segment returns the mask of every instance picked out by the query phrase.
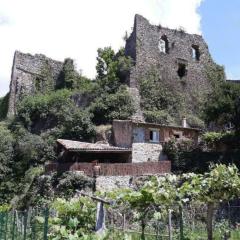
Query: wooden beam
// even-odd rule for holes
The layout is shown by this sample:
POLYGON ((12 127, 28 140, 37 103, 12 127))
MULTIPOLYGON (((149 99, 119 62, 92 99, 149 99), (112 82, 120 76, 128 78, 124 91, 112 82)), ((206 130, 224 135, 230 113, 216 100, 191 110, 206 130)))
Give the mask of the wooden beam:
POLYGON ((76 191, 79 195, 86 196, 96 201, 101 202, 105 204, 111 205, 113 203, 111 201, 107 200, 104 199, 99 197, 88 194, 81 191, 76 190, 76 191))

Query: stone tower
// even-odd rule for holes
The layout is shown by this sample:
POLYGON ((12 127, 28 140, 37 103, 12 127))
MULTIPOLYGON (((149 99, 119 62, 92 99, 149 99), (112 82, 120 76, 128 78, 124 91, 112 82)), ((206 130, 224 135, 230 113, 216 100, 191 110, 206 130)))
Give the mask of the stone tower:
MULTIPOLYGON (((181 30, 175 30, 166 28, 159 26, 151 25, 147 19, 139 15, 136 14, 133 31, 127 40, 125 49, 126 55, 131 57, 134 61, 134 66, 131 71, 128 80, 128 84, 132 92, 136 93, 135 104, 140 105, 138 92, 139 86, 139 79, 147 76, 148 72, 154 69, 158 73, 160 81, 162 81, 176 91, 183 93, 184 99, 188 107, 187 111, 194 112, 195 104, 199 104, 196 100, 196 96, 201 99, 208 93, 211 88, 211 84, 206 75, 206 67, 216 63, 214 63, 210 55, 207 45, 202 36, 194 34, 189 34, 181 30)), ((141 111, 138 111, 136 118, 142 119, 141 111)))
POLYGON ((14 115, 16 112, 16 108, 17 102, 21 99, 23 95, 33 95, 36 91, 36 81, 40 81, 44 79, 43 72, 43 68, 47 66, 49 67, 49 71, 54 82, 53 85, 56 86, 61 71, 64 63, 57 61, 53 60, 41 54, 31 55, 22 53, 16 50, 14 57, 12 69, 10 88, 9 99, 8 116, 14 115))

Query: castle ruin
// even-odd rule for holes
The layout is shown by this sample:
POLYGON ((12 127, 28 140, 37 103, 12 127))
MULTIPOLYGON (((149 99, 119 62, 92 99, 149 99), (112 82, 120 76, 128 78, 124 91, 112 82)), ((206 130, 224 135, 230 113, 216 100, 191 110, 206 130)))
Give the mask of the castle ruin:
MULTIPOLYGON (((176 93, 181 93, 186 107, 186 111, 195 114, 196 110, 201 103, 201 99, 204 99, 207 94, 212 88, 211 84, 206 74, 206 68, 215 64, 210 55, 207 44, 200 35, 186 33, 182 30, 175 30, 166 28, 160 26, 151 25, 148 20, 137 14, 135 18, 133 31, 126 42, 125 51, 126 55, 132 58, 134 64, 126 81, 129 87, 129 91, 133 98, 135 103, 136 113, 133 117, 133 120, 144 122, 144 118, 141 103, 141 95, 139 92, 139 82, 141 78, 147 78, 150 71, 156 71, 161 82, 172 91, 176 93)), ((39 54, 34 55, 26 54, 16 51, 13 62, 10 89, 8 116, 16 114, 16 103, 25 95, 33 95, 40 89, 43 93, 46 83, 42 71, 47 66, 53 82, 54 86, 58 85, 59 77, 63 66, 62 62, 56 61, 39 54)))
POLYGON ((43 70, 47 67, 51 76, 53 82, 52 85, 56 86, 64 63, 57 61, 53 60, 41 54, 31 55, 22 53, 16 50, 14 57, 12 69, 10 88, 9 103, 8 112, 8 116, 15 115, 16 111, 16 107, 19 100, 21 100, 24 95, 33 95, 40 87, 40 90, 44 90, 46 84, 44 81, 45 76, 44 75, 43 70))
MULTIPOLYGON (((189 34, 180 29, 181 30, 176 30, 165 28, 159 25, 160 26, 151 25, 147 19, 139 15, 136 14, 133 31, 127 40, 125 49, 126 55, 131 57, 134 61, 134 66, 127 81, 132 93, 133 91, 137 97, 139 93, 139 80, 142 78, 147 78, 149 73, 153 70, 157 72, 159 80, 176 92, 181 92, 185 99, 184 100, 187 106, 187 111, 194 113, 197 104, 196 97, 203 98, 212 88, 211 84, 206 74, 207 67, 215 64, 212 59, 208 49, 208 47, 202 36, 194 34, 189 34)), ((140 120, 144 118, 139 110, 138 113, 135 117, 140 120)), ((135 98, 136 105, 140 105, 140 98, 135 98)))

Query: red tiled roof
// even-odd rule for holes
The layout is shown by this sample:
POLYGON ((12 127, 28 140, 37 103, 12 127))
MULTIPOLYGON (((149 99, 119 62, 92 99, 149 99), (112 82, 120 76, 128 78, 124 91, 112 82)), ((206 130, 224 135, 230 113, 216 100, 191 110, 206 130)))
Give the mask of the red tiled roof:
POLYGON ((96 152, 131 152, 131 150, 130 148, 126 148, 111 146, 108 144, 92 143, 76 141, 62 139, 58 139, 57 142, 58 143, 63 146, 63 147, 69 151, 73 151, 96 152))

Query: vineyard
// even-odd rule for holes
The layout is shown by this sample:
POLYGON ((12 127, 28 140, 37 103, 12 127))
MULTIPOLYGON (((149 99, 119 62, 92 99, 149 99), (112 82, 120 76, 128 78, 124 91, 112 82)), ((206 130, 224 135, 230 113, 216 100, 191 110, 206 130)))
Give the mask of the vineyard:
POLYGON ((132 188, 124 189, 117 189, 110 192, 104 192, 86 193, 77 191, 75 197, 70 199, 54 199, 45 206, 31 207, 23 211, 12 209, 10 205, 2 205, 0 209, 0 239, 9 240, 25 240, 29 239, 58 240, 68 239, 72 240, 119 239, 143 240, 164 239, 196 240, 213 239, 240 239, 240 206, 239 202, 240 190, 240 176, 238 170, 235 166, 216 165, 210 172, 203 174, 191 174, 176 175, 170 174, 158 177, 149 176, 149 179, 132 188))

